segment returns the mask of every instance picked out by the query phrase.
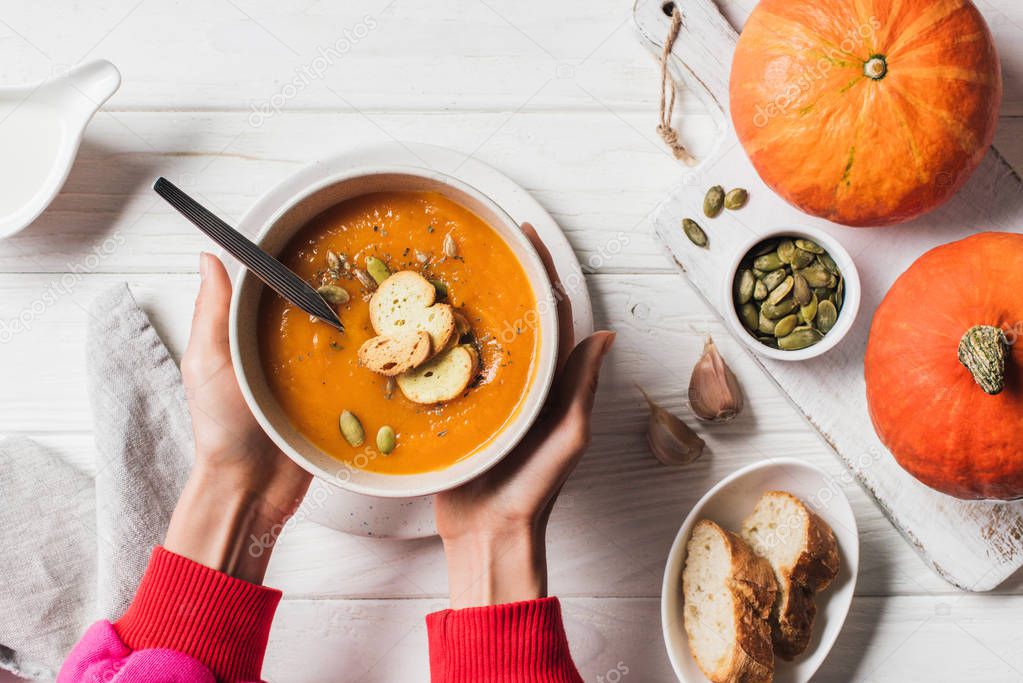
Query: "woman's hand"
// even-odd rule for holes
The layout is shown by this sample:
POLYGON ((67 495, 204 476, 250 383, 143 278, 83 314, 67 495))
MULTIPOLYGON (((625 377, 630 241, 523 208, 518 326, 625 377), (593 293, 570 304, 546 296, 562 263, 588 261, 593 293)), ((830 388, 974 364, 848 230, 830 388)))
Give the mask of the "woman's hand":
POLYGON ((283 454, 269 439, 253 417, 240 392, 233 369, 228 338, 228 324, 231 284, 223 264, 211 254, 200 255, 201 288, 196 303, 188 346, 182 360, 182 373, 195 437, 196 463, 175 509, 164 544, 166 549, 208 566, 254 583, 261 583, 276 537, 305 494, 312 477, 283 454))
POLYGON ((456 489, 438 494, 435 499, 436 520, 448 561, 451 606, 455 608, 512 602, 537 598, 546 595, 545 530, 557 495, 590 443, 590 418, 602 360, 614 341, 614 333, 604 331, 593 334, 574 348, 571 307, 548 252, 529 224, 522 227, 545 262, 558 302, 559 330, 559 373, 542 415, 516 449, 486 474, 456 489))

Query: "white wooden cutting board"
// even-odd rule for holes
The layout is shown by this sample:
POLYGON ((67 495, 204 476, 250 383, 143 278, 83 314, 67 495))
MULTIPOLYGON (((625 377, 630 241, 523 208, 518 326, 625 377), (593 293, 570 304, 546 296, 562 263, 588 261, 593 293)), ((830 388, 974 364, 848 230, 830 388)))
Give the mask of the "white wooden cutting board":
MULTIPOLYGON (((759 358, 755 359, 840 457, 906 539, 938 574, 959 588, 978 592, 993 589, 1023 564, 1023 503, 964 502, 931 490, 904 472, 877 438, 867 414, 863 373, 863 359, 872 315, 894 279, 927 249, 984 230, 1023 231, 1023 185, 1019 176, 993 148, 961 192, 943 207, 909 224, 881 229, 850 229, 806 215, 781 200, 761 182, 738 141, 727 114, 729 70, 738 35, 711 0, 682 0, 683 28, 672 50, 671 69, 675 78, 684 84, 679 97, 698 96, 720 120, 719 137, 708 152, 685 178, 685 182, 653 213, 652 226, 690 281, 718 311, 726 302, 721 274, 740 245, 753 235, 786 225, 810 225, 827 231, 845 246, 858 266, 864 290, 860 312, 853 330, 839 346, 818 359, 798 363, 759 358), (706 188, 715 185, 749 188, 751 199, 746 208, 711 219, 703 219, 701 207, 706 188), (690 244, 680 229, 681 218, 695 217, 710 237, 709 251, 690 244)), ((634 18, 644 41, 659 57, 671 21, 658 0, 638 0, 634 18)), ((935 430, 944 429, 941 415, 933 416, 935 430)), ((676 119, 676 126, 685 129, 684 120, 676 119)), ((827 491, 820 498, 826 505, 827 491)))

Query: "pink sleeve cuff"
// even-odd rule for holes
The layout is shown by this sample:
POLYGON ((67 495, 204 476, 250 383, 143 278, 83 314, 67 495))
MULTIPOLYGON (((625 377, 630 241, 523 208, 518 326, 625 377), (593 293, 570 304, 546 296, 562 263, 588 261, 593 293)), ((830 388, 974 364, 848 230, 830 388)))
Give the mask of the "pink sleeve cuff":
POLYGON ((204 665, 221 681, 258 680, 274 614, 281 597, 281 592, 234 578, 156 546, 133 602, 123 617, 114 624, 117 635, 129 649, 138 650, 158 648, 172 650, 188 655, 204 665))
POLYGON ((543 598, 536 600, 493 606, 441 611, 427 616, 431 679, 435 683, 518 683, 524 681, 551 683, 582 683, 582 679, 572 661, 557 598, 543 598))

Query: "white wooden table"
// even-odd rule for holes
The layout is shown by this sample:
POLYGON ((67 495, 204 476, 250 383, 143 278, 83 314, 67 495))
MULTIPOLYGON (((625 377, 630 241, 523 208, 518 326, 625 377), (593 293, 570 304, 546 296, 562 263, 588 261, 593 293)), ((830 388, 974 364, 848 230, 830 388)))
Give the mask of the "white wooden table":
MULTIPOLYGON (((558 218, 588 270, 598 324, 618 330, 618 341, 602 381, 593 447, 564 491, 550 528, 551 591, 563 598, 573 652, 586 680, 672 681, 660 634, 658 595, 664 558, 686 510, 717 479, 744 464, 769 455, 797 455, 843 478, 844 469, 728 336, 723 326, 674 271, 646 228, 646 216, 685 173, 655 137, 658 69, 632 33, 629 0, 444 1, 111 0, 103 4, 42 1, 0 7, 0 83, 38 80, 89 57, 106 57, 120 67, 125 83, 88 129, 81 154, 60 197, 29 230, 0 244, 0 325, 22 324, 0 348, 0 433, 31 435, 88 468, 94 456, 82 361, 86 303, 109 283, 127 279, 176 355, 184 348, 197 280, 197 253, 211 245, 148 190, 155 175, 167 175, 228 219, 237 219, 261 193, 309 159, 356 144, 395 139, 431 142, 456 148, 502 169, 532 192, 558 218), (636 383, 693 423, 683 394, 706 335, 712 333, 745 387, 751 408, 734 424, 700 429, 711 452, 690 468, 672 471, 657 464, 643 446, 645 412, 636 383)), ((446 606, 445 571, 438 541, 388 542, 349 537, 305 522, 284 533, 267 581, 286 593, 275 623, 265 673, 271 681, 427 681, 424 614, 446 606)), ((823 681, 1023 681, 1023 576, 1017 574, 992 595, 959 594, 929 571, 855 484, 844 477, 861 529, 861 572, 851 615, 834 651, 817 678, 823 681)), ((1018 168, 1023 168, 1023 7, 1015 0, 977 0, 997 36, 1007 85, 997 145, 1018 168)), ((682 98, 685 137, 699 141, 710 123, 692 98, 682 98)), ((754 0, 728 0, 725 13, 740 26, 754 0)))

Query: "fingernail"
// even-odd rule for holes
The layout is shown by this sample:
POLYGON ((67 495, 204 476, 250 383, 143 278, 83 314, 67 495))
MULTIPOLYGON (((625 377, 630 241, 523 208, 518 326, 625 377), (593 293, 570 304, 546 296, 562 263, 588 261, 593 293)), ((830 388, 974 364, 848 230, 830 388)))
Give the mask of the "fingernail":
POLYGON ((200 255, 199 266, 199 272, 201 281, 205 280, 208 270, 208 264, 210 255, 206 252, 202 252, 200 255))

